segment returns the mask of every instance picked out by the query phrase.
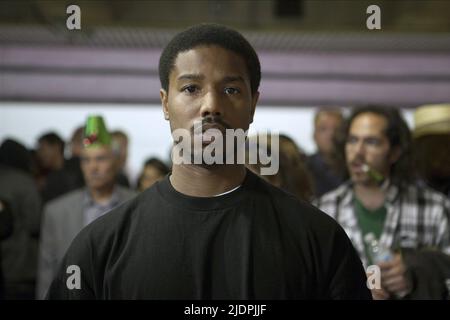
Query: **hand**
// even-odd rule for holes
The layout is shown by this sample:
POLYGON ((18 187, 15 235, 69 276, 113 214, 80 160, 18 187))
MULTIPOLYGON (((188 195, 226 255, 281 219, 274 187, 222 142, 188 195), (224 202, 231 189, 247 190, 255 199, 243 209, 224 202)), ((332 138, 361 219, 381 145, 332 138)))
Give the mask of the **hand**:
MULTIPOLYGON (((371 284, 367 283, 368 287, 371 291, 372 296, 373 300, 385 300, 390 299, 391 295, 389 295, 391 294, 381 287, 381 271, 379 275, 380 279, 376 282, 371 284)), ((370 278, 371 280, 373 275, 374 277, 374 272, 366 272, 366 275, 368 279, 368 282, 370 278)))
POLYGON ((390 298, 390 293, 385 290, 381 288, 382 289, 371 289, 371 292, 373 300, 386 300, 390 298))
POLYGON ((385 290, 399 298, 403 297, 411 291, 412 286, 409 280, 405 275, 406 267, 403 261, 401 254, 395 253, 393 259, 387 262, 382 262, 377 265, 380 267, 381 275, 381 280, 382 286, 385 290))

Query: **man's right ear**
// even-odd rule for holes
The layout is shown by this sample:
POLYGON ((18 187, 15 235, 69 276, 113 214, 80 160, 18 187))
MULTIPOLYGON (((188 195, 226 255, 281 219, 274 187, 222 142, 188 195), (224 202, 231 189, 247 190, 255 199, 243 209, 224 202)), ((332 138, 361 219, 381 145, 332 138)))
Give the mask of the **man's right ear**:
POLYGON ((165 120, 169 120, 168 102, 168 94, 165 89, 160 89, 160 96, 163 109, 164 116, 165 120))

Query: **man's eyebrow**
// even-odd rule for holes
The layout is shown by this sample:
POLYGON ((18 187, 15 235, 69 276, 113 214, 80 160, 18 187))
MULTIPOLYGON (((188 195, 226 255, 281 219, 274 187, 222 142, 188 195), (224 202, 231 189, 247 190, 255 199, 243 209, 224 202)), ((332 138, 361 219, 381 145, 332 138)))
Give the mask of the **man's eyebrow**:
POLYGON ((241 76, 227 76, 225 77, 224 77, 223 81, 226 82, 234 82, 238 81, 245 82, 244 78, 241 76))
MULTIPOLYGON (((181 74, 177 79, 177 81, 188 80, 195 80, 199 81, 204 79, 205 77, 204 75, 200 74, 181 74)), ((236 76, 225 76, 221 81, 226 83, 233 82, 245 82, 244 78, 242 76, 238 75, 236 76)))
POLYGON ((349 132, 348 137, 354 137, 364 139, 381 139, 382 137, 378 135, 371 134, 367 135, 360 135, 352 133, 350 133, 349 132))
POLYGON ((180 80, 200 80, 204 79, 204 76, 200 74, 182 74, 177 78, 178 82, 180 80))

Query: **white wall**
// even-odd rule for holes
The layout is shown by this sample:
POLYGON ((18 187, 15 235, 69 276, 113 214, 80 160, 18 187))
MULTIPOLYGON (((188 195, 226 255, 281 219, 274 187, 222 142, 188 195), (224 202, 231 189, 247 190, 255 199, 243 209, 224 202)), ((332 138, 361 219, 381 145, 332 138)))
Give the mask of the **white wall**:
MULTIPOLYGON (((0 102, 0 142, 9 137, 17 140, 29 148, 34 148, 38 136, 48 131, 55 131, 63 138, 68 140, 76 127, 83 124, 88 114, 99 114, 104 116, 107 126, 110 130, 121 129, 129 134, 130 140, 128 170, 134 180, 146 158, 156 156, 166 160, 168 157, 171 143, 168 122, 164 120, 160 105, 111 104, 27 103, 0 102)), ((299 108, 261 106, 257 108, 253 124, 251 126, 250 133, 265 130, 288 134, 308 153, 315 152, 315 147, 312 138, 312 130, 313 118, 315 109, 311 107, 305 107, 299 108)), ((412 125, 412 112, 409 110, 404 113, 408 123, 412 125)))

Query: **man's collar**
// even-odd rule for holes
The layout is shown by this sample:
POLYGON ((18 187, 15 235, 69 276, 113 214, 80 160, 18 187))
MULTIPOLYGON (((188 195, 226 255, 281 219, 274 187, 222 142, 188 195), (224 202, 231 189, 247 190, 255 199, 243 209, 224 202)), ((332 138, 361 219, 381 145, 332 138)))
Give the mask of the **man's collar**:
POLYGON ((108 206, 112 204, 118 203, 120 201, 119 196, 119 194, 117 186, 114 186, 113 191, 110 198, 106 204, 100 204, 95 201, 92 196, 88 188, 85 188, 83 199, 83 204, 85 207, 97 205, 98 206, 108 206))
POLYGON ((390 204, 393 204, 396 200, 398 196, 399 192, 399 190, 398 186, 393 183, 390 182, 392 181, 388 181, 388 184, 386 190, 386 202, 390 204))
MULTIPOLYGON (((391 205, 396 201, 399 194, 399 190, 398 186, 393 183, 388 179, 383 183, 384 187, 383 186, 381 187, 385 189, 385 203, 389 205, 391 205)), ((342 200, 342 204, 345 205, 349 205, 354 202, 353 201, 355 196, 355 192, 353 186, 353 182, 349 181, 344 184, 343 192, 341 194, 342 200)))

